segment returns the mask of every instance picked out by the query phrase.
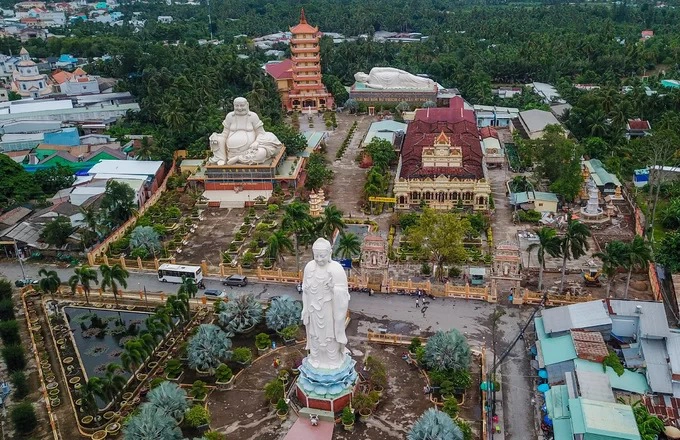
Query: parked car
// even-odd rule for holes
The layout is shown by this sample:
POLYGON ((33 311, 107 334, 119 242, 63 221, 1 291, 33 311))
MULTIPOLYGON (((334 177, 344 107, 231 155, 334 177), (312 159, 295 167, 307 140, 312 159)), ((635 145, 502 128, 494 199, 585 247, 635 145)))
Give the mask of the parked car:
POLYGON ((20 279, 15 281, 15 286, 20 288, 23 287, 30 285, 36 286, 40 283, 38 282, 40 281, 27 278, 23 279, 20 279))
POLYGON ((240 275, 231 275, 223 280, 222 283, 223 285, 244 287, 248 284, 248 280, 246 276, 240 275))
POLYGON ((227 296, 225 291, 223 291, 215 289, 207 289, 204 291, 204 295, 207 296, 217 298, 224 298, 227 296))

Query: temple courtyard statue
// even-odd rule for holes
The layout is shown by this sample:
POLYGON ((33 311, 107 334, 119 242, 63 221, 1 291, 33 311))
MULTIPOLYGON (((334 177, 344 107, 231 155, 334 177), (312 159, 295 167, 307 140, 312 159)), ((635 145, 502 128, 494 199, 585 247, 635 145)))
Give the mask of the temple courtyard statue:
POLYGON ((248 102, 245 98, 239 97, 234 99, 234 111, 228 113, 223 122, 223 131, 219 133, 214 133, 209 137, 212 156, 208 162, 213 165, 231 165, 239 163, 252 165, 263 163, 278 153, 283 145, 273 133, 265 131, 262 122, 257 114, 250 111, 248 102))
POLYGON ((345 271, 339 263, 331 260, 332 247, 329 241, 319 237, 313 245, 314 260, 305 265, 302 287, 302 298, 303 302, 302 319, 307 335, 306 347, 309 355, 303 360, 297 385, 297 397, 307 407, 333 411, 338 411, 348 404, 358 379, 355 367, 356 362, 349 356, 349 352, 346 348, 347 340, 345 326, 350 296, 345 271))
POLYGON ((436 82, 428 78, 417 76, 403 70, 387 67, 373 67, 369 73, 359 72, 355 74, 355 81, 362 83, 368 88, 384 90, 395 89, 425 89, 430 90, 437 86, 436 82))

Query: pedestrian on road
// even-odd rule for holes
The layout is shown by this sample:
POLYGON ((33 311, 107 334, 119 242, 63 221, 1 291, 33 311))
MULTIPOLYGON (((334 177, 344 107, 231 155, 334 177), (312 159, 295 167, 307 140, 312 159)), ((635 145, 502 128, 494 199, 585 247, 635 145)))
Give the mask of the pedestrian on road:
POLYGON ((415 303, 416 308, 419 308, 420 306, 419 302, 419 298, 416 298, 415 303))

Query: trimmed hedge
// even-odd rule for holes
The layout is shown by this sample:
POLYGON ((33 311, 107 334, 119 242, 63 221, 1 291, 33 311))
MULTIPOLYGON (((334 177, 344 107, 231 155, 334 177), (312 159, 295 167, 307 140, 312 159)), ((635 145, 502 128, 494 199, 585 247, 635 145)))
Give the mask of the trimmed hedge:
POLYGON ((20 344, 21 340, 19 333, 19 326, 17 320, 1 321, 0 324, 0 337, 4 345, 20 344))

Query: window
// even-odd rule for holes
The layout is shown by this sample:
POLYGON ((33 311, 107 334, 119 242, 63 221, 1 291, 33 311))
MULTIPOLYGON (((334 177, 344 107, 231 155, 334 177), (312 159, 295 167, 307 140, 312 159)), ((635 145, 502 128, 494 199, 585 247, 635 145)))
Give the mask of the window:
POLYGON ((22 84, 22 90, 26 90, 26 84, 22 84))

